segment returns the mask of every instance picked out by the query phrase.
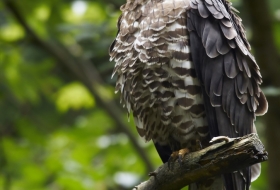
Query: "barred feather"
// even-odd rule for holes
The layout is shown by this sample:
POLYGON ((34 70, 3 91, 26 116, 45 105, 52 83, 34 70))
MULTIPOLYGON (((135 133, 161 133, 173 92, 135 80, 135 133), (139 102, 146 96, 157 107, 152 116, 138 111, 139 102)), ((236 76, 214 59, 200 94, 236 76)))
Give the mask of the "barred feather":
POLYGON ((111 48, 111 60, 116 61, 115 72, 119 75, 116 86, 116 92, 121 91, 122 95, 122 101, 132 110, 137 128, 140 135, 144 137, 147 141, 153 139, 153 141, 162 145, 170 143, 170 136, 182 144, 190 147, 191 140, 199 139, 208 135, 207 125, 200 87, 190 56, 189 39, 186 24, 186 10, 190 8, 189 2, 184 0, 168 1, 146 1, 130 1, 122 7, 123 13, 119 21, 119 33, 111 48), (206 126, 206 130, 201 129, 206 126))

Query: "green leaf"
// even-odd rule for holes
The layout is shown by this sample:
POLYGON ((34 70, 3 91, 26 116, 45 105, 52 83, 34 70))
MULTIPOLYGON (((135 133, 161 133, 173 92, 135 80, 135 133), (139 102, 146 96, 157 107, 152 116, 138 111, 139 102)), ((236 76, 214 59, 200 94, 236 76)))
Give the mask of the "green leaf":
POLYGON ((63 87, 57 92, 56 99, 56 105, 58 109, 62 112, 65 112, 72 108, 72 109, 77 110, 81 109, 82 108, 92 108, 95 104, 94 98, 92 96, 88 90, 81 83, 77 82, 73 82, 63 87))

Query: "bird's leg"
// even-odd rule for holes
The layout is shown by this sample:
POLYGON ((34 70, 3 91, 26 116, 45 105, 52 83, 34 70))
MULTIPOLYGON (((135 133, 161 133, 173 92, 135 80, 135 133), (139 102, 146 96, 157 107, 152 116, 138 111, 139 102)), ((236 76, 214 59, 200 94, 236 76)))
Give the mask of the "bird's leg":
POLYGON ((168 166, 170 169, 170 165, 172 161, 173 163, 177 158, 181 166, 182 162, 182 160, 185 155, 191 151, 187 148, 183 148, 185 149, 181 149, 178 151, 174 151, 170 156, 168 162, 168 166))
POLYGON ((178 160, 181 166, 182 163, 182 160, 184 156, 190 152, 191 151, 187 148, 186 148, 179 150, 178 155, 178 160))
POLYGON ((177 157, 178 159, 178 155, 179 151, 176 151, 172 152, 172 153, 169 158, 168 161, 168 167, 170 170, 170 166, 171 162, 175 161, 176 159, 177 157))

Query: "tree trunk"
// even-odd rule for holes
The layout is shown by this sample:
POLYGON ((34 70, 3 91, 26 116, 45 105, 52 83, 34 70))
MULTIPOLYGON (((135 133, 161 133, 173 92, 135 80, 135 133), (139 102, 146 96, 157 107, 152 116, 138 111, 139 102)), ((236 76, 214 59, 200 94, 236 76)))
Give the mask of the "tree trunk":
MULTIPOLYGON (((276 46, 274 42, 273 31, 273 19, 270 13, 269 6, 269 1, 257 0, 252 1, 248 0, 243 0, 243 4, 251 25, 253 35, 251 43, 254 50, 254 54, 259 65, 264 78, 264 85, 271 85, 275 87, 280 87, 280 57, 277 51, 276 46)), ((280 153, 279 149, 280 139, 280 126, 279 128, 280 119, 279 115, 280 111, 280 104, 279 97, 273 96, 268 97, 269 109, 268 113, 264 117, 266 129, 265 130, 266 134, 267 148, 269 155, 268 169, 269 185, 269 190, 280 190, 280 177, 279 173, 280 169, 280 153)))

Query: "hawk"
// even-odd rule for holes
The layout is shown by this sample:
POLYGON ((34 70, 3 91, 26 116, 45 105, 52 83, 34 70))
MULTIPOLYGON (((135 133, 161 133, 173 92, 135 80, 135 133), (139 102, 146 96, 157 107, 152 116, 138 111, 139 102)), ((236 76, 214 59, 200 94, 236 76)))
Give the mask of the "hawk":
MULTIPOLYGON (((122 14, 118 21, 118 33, 110 48, 110 58, 116 62, 113 74, 117 74, 116 91, 121 93, 121 102, 127 109, 128 113, 132 112, 138 133, 147 141, 152 140, 163 162, 167 162, 171 154, 182 149, 189 152, 197 150, 197 141, 204 147, 208 146, 211 138, 219 136, 237 137, 256 132, 254 124, 255 117, 266 113, 268 105, 265 97, 260 88, 262 80, 258 65, 250 51, 250 46, 246 38, 245 31, 241 21, 231 3, 226 0, 128 0, 121 8, 122 14)), ((251 181, 255 180, 260 175, 260 165, 258 164, 233 173, 225 174, 190 185, 190 189, 240 190, 249 189, 251 181)))

